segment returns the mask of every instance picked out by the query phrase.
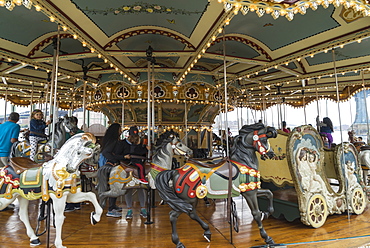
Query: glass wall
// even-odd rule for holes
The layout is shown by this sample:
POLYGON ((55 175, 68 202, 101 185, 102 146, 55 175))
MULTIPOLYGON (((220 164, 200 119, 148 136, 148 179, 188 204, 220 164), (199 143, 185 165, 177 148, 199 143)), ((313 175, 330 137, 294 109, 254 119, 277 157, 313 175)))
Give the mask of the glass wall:
MULTIPOLYGON (((23 107, 21 106, 14 106, 8 101, 6 105, 4 99, 0 99, 0 123, 4 123, 4 116, 6 113, 5 121, 7 120, 10 113, 13 112, 18 112, 20 115, 20 119, 18 123, 21 127, 21 129, 28 128, 30 120, 30 106, 23 107)), ((86 111, 85 123, 87 127, 88 127, 94 124, 100 124, 106 127, 108 121, 106 117, 101 113, 94 112, 90 111, 86 111)), ((80 129, 83 125, 83 109, 81 108, 76 110, 71 111, 63 110, 59 109, 58 113, 58 117, 62 117, 66 115, 72 116, 76 116, 78 119, 78 125, 80 129)), ((33 110, 37 108, 38 106, 34 106, 33 110)), ((48 120, 49 116, 44 117, 48 120)))
MULTIPOLYGON (((256 123, 261 119, 265 125, 272 126, 276 128, 281 128, 280 120, 285 121, 290 129, 301 125, 310 124, 316 128, 316 118, 318 115, 321 121, 324 117, 328 117, 332 120, 334 128, 333 136, 336 142, 344 141, 348 141, 348 130, 354 129, 358 136, 366 136, 366 133, 360 133, 356 128, 355 123, 357 106, 356 105, 355 97, 353 97, 345 102, 340 102, 339 105, 335 102, 328 100, 321 100, 310 103, 304 108, 294 108, 289 105, 276 105, 269 108, 265 111, 257 111, 245 108, 240 108, 228 113, 228 124, 233 136, 237 135, 239 130, 243 125, 256 123)), ((222 114, 216 117, 213 127, 216 134, 219 130, 225 130, 225 114, 222 114)), ((367 96, 367 100, 368 112, 370 109, 370 100, 367 96)), ((366 113, 366 108, 363 109, 366 113)), ((361 92, 357 94, 362 94, 361 92)))

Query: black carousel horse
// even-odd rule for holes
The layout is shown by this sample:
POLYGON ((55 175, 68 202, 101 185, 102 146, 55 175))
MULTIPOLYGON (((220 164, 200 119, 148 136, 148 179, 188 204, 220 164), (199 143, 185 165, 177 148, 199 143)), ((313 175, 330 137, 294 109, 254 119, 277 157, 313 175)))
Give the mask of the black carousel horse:
POLYGON ((177 219, 181 213, 186 213, 191 218, 199 223, 204 230, 204 236, 209 242, 211 238, 211 233, 208 224, 199 218, 195 208, 199 199, 206 197, 213 199, 227 198, 230 191, 232 196, 237 196, 241 194, 246 200, 250 208, 254 219, 257 223, 260 230, 260 234, 267 244, 274 244, 273 239, 268 236, 262 224, 262 219, 273 212, 271 191, 260 189, 260 174, 258 170, 258 160, 255 151, 259 152, 263 159, 275 157, 267 139, 277 137, 277 133, 274 127, 266 127, 261 123, 243 126, 239 133, 234 139, 234 143, 230 152, 230 158, 227 158, 217 163, 208 163, 195 160, 189 160, 182 168, 160 172, 155 179, 156 186, 161 197, 173 209, 170 213, 170 219, 172 227, 172 240, 177 248, 185 247, 180 241, 176 229, 177 219), (264 213, 259 210, 257 199, 261 195, 266 195, 270 200, 269 213, 264 213))

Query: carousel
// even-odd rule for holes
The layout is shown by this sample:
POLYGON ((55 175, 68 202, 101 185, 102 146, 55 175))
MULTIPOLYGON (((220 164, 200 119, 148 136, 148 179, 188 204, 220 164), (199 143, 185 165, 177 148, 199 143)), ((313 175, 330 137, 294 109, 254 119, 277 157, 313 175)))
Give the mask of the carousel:
MULTIPOLYGON (((332 149, 326 149, 318 132, 306 123, 286 135, 272 128, 238 120, 239 133, 232 149, 227 138, 223 158, 214 159, 213 148, 214 133, 227 135, 229 111, 248 109, 255 112, 254 121, 267 122, 266 110, 276 108, 277 128, 282 130, 286 105, 305 110, 307 104, 324 99, 331 100, 339 104, 370 87, 370 3, 366 0, 279 0, 265 1, 227 0, 149 1, 114 1, 0 0, 0 96, 9 104, 41 109, 57 121, 57 110, 83 110, 82 126, 86 127, 87 112, 97 112, 106 116, 109 124, 119 123, 127 129, 135 124, 147 137, 150 145, 164 133, 175 132, 162 140, 167 141, 170 157, 187 155, 178 145, 191 149, 205 160, 185 159, 178 176, 170 170, 167 174, 153 170, 157 154, 153 154, 152 166, 153 182, 150 186, 164 189, 159 194, 169 204, 151 209, 153 224, 135 219, 130 222, 123 219, 116 222, 103 216, 94 197, 85 200, 92 200, 94 207, 85 204, 80 212, 67 213, 63 233, 59 222, 57 232, 52 228, 48 233, 55 238, 55 247, 83 247, 186 247, 207 247, 209 241, 216 247, 238 247, 266 245, 272 247, 277 245, 311 247, 320 242, 328 247, 336 247, 335 240, 341 240, 350 247, 367 246, 370 233, 356 228, 366 226, 367 206, 367 178, 363 179, 361 165, 366 165, 367 159, 359 163, 359 154, 352 144, 345 142, 332 149), (179 207, 164 192, 168 192, 168 180, 176 181, 179 176, 189 184, 181 187, 183 204, 179 207), (187 206, 207 196, 215 200, 208 204, 199 201, 198 208, 187 206), (82 219, 94 210, 90 222, 102 227, 91 227, 82 219), (216 116, 221 116, 222 130, 213 129, 216 116), (257 196, 267 199, 258 202, 266 209, 261 212, 256 207, 257 196), (190 219, 177 219, 180 212, 188 213, 190 219), (343 225, 343 231, 332 232, 336 229, 334 222, 343 225), (187 172, 195 173, 197 179, 184 177, 187 172), (295 234, 290 236, 280 230, 280 226, 295 234), (218 181, 217 176, 239 181, 218 181), (248 156, 249 168, 243 165, 247 160, 239 154, 248 156), (314 176, 307 171, 315 164, 314 176), (279 205, 274 216, 272 204, 279 205), (243 202, 239 194, 246 198, 249 207, 243 202), (168 213, 171 209, 171 226, 168 220, 168 213), (260 155, 267 160, 257 159, 255 153, 260 155), (273 200, 271 192, 281 198, 273 200), (257 189, 261 186, 268 186, 268 190, 257 189), (337 184, 335 189, 330 185, 333 181, 337 184), (187 191, 191 184, 195 189, 187 191), (254 181, 257 176, 262 182, 254 181), (301 152, 307 160, 302 159, 301 152)), ((32 242, 49 246, 49 238, 42 236, 36 239, 30 226, 37 225, 37 201, 29 215, 30 220, 25 229, 17 218, 18 210, 1 212, 1 233, 9 233, 0 238, 5 247, 29 247, 25 232, 32 242), (17 226, 16 231, 10 231, 7 222, 17 226)), ((5 204, 16 198, 9 185, 5 204)), ((158 194, 151 206, 159 201, 158 194)), ((6 109, 0 116, 7 117, 6 109)), ((21 219, 26 217, 23 209, 21 219)))

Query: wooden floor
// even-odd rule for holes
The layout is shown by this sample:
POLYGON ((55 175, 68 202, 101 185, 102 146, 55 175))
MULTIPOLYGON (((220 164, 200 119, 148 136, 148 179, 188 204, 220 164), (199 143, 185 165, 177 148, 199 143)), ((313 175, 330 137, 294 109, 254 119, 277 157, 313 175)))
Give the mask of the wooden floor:
MULTIPOLYGON (((86 247, 93 248, 102 247, 106 248, 129 247, 142 247, 159 248, 175 247, 171 241, 171 229, 168 214, 170 208, 166 205, 162 205, 153 209, 153 224, 149 225, 144 224, 145 220, 140 218, 138 205, 134 209, 134 218, 127 222, 125 218, 114 218, 103 216, 101 221, 95 226, 91 226, 89 220, 89 213, 93 210, 92 205, 87 204, 82 206, 81 210, 65 213, 66 217, 63 230, 63 244, 70 248, 82 248, 86 247)), ((291 222, 270 218, 263 222, 267 232, 276 242, 290 248, 297 247, 333 247, 337 248, 362 247, 370 247, 370 206, 369 203, 363 215, 339 215, 329 216, 324 226, 316 229, 304 225, 298 220, 291 222)), ((202 200, 197 208, 202 219, 209 223, 212 231, 212 240, 209 244, 202 236, 203 231, 199 225, 183 214, 179 217, 178 230, 181 240, 188 248, 249 247, 263 245, 263 241, 260 237, 258 229, 252 218, 246 203, 239 198, 236 199, 241 224, 239 233, 233 233, 233 244, 229 243, 230 233, 226 218, 226 206, 224 200, 219 200, 206 207, 202 200)), ((14 210, 0 211, 0 248, 19 248, 30 247, 28 238, 25 233, 25 229, 18 217, 18 206, 14 210)), ((38 209, 38 202, 34 201, 30 206, 31 223, 35 226, 38 209)), ((38 247, 46 247, 46 234, 40 237, 42 244, 38 247)), ((54 229, 51 227, 50 240, 50 247, 53 247, 54 229)), ((125 207, 124 202, 119 205, 125 207)))

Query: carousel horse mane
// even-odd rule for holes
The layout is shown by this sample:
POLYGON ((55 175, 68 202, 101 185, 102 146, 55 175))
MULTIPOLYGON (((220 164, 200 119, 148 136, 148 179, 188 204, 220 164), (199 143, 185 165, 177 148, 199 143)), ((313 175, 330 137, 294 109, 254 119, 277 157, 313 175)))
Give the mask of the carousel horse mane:
MULTIPOLYGON (((54 136, 55 134, 54 146, 52 147, 59 149, 64 143, 66 139, 66 133, 68 132, 72 132, 76 133, 78 128, 77 129, 77 124, 75 120, 72 116, 70 117, 67 115, 66 114, 63 118, 59 118, 58 122, 54 125, 54 136)), ((50 144, 52 139, 49 140, 50 144)))
POLYGON ((178 133, 177 133, 172 130, 170 131, 166 131, 165 133, 161 134, 156 143, 156 146, 153 154, 152 161, 152 162, 156 164, 160 164, 165 163, 166 159, 174 154, 170 154, 172 150, 172 147, 167 147, 168 144, 176 138, 178 138, 178 133))
POLYGON ((157 152, 161 151, 163 147, 173 140, 174 137, 179 137, 178 133, 177 133, 172 130, 164 132, 160 135, 156 142, 155 149, 154 153, 156 154, 157 152))
POLYGON ((255 130, 259 130, 265 127, 266 126, 262 123, 254 123, 256 124, 247 125, 243 125, 241 129, 239 131, 239 135, 244 134, 248 134, 253 131, 255 130))
POLYGON ((356 142, 355 139, 355 134, 354 130, 350 130, 352 131, 348 131, 349 141, 352 143, 356 142))

